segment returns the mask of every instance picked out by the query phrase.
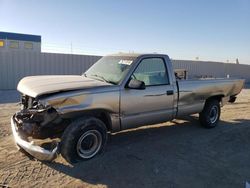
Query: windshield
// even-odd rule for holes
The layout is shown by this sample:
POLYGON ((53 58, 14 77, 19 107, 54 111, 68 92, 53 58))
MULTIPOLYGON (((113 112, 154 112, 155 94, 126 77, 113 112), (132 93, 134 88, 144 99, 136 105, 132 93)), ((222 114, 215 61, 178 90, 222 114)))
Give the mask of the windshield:
POLYGON ((120 81, 124 78, 128 71, 131 64, 136 57, 131 57, 113 56, 107 56, 103 57, 92 66, 83 74, 84 76, 103 81, 114 84, 116 85, 120 83, 120 81))

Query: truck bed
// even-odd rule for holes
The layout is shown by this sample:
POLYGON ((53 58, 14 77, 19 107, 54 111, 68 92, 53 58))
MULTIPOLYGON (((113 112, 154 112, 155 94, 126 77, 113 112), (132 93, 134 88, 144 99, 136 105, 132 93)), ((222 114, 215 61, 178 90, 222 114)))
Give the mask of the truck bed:
POLYGON ((237 96, 235 95, 239 94, 244 85, 244 80, 242 79, 206 79, 204 80, 184 80, 178 81, 179 96, 178 99, 178 116, 195 113, 201 112, 203 108, 206 99, 212 96, 223 96, 225 101, 229 101, 230 97, 237 96))

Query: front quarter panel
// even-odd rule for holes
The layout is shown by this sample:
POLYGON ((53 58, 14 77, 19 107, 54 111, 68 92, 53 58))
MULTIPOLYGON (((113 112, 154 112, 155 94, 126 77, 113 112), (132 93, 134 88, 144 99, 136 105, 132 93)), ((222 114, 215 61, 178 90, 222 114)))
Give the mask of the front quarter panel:
POLYGON ((77 91, 63 92, 56 94, 42 97, 39 101, 46 106, 50 106, 54 108, 62 118, 75 118, 83 116, 85 112, 93 111, 97 110, 101 110, 109 113, 111 117, 112 127, 114 122, 116 124, 120 122, 117 120, 119 117, 119 87, 111 86, 107 88, 94 89, 86 91, 77 91))

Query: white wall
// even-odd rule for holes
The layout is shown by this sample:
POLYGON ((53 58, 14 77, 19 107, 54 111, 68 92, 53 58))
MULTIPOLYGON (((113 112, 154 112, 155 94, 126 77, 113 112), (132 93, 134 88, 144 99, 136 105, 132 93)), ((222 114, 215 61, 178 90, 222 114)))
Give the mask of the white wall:
MULTIPOLYGON (((60 75, 67 74, 81 74, 86 70, 99 59, 102 57, 100 56, 77 55, 65 54, 42 53, 38 52, 27 52, 9 51, 5 52, 0 50, 0 89, 15 89, 19 80, 25 76, 36 75, 41 75, 56 74, 60 75)), ((173 60, 174 68, 183 68, 188 70, 189 76, 193 77, 203 75, 218 77, 226 77, 227 73, 232 77, 243 78, 247 79, 248 82, 250 82, 250 65, 240 65, 215 62, 186 61, 184 60, 173 60)))

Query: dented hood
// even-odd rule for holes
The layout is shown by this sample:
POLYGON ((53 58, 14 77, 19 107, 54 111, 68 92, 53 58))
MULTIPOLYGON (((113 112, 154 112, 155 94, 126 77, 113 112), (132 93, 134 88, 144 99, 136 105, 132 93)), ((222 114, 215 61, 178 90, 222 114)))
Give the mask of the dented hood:
POLYGON ((111 85, 108 83, 96 80, 82 76, 68 75, 66 76, 62 75, 58 75, 56 76, 32 76, 23 78, 18 84, 17 90, 24 94, 32 97, 36 97, 45 94, 53 93, 61 91, 66 91, 73 90, 90 88, 104 86, 111 85))

